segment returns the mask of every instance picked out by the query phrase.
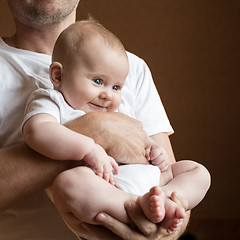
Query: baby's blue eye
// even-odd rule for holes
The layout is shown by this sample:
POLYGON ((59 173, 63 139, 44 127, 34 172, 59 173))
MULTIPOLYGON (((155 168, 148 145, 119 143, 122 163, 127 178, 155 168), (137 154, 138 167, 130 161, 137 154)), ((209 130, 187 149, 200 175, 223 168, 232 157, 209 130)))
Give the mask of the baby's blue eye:
POLYGON ((102 85, 103 82, 102 79, 96 78, 97 79, 93 79, 94 83, 98 85, 102 85))
POLYGON ((115 85, 111 88, 116 91, 120 89, 120 86, 115 85))

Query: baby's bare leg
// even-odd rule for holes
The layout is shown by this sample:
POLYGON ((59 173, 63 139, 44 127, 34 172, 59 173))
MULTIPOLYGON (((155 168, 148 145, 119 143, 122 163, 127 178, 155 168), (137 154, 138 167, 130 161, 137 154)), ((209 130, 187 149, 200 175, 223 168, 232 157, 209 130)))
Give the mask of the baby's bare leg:
POLYGON ((173 201, 175 192, 177 192, 184 199, 186 199, 186 209, 192 209, 198 203, 202 200, 209 186, 209 175, 206 169, 201 165, 195 162, 191 161, 180 161, 171 165, 170 165, 167 171, 161 173, 160 182, 161 187, 163 188, 157 187, 152 188, 150 192, 146 194, 142 197, 139 197, 141 206, 145 214, 149 219, 155 223, 162 221, 162 225, 169 233, 175 230, 182 224, 182 220, 185 216, 185 209, 178 205, 173 201))
MULTIPOLYGON (((65 185, 65 189, 68 189, 69 193, 65 199, 68 201, 68 205, 72 205, 75 207, 75 211, 73 214, 79 219, 85 222, 92 224, 98 224, 95 220, 95 216, 100 212, 104 212, 125 223, 129 223, 130 222, 124 207, 124 203, 130 200, 137 201, 138 196, 130 193, 125 192, 115 187, 96 175, 90 168, 86 167, 76 167, 78 168, 71 169, 64 172, 65 176, 62 174, 62 181, 65 185), (67 197, 73 195, 74 199, 67 197), (71 191, 75 194, 71 194, 70 190, 71 191)), ((63 204, 58 202, 58 196, 54 196, 56 197, 55 201, 57 208, 59 204, 63 204)))
POLYGON ((179 161, 169 166, 168 171, 161 173, 160 184, 165 193, 169 197, 174 192, 175 192, 188 202, 188 210, 189 210, 196 206, 204 197, 210 185, 210 175, 207 170, 204 166, 193 161, 183 160, 184 161, 179 161))

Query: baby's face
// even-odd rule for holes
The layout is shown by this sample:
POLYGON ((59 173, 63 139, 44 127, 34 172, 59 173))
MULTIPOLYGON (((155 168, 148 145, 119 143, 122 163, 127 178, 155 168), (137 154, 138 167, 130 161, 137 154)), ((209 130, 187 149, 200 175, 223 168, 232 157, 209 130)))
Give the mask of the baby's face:
POLYGON ((86 44, 85 50, 79 60, 74 66, 65 68, 60 91, 61 91, 69 105, 75 109, 79 109, 85 112, 97 112, 95 111, 111 112, 115 111, 121 103, 121 91, 128 73, 129 67, 128 60, 125 52, 111 48, 102 43, 97 43, 98 39, 86 44))

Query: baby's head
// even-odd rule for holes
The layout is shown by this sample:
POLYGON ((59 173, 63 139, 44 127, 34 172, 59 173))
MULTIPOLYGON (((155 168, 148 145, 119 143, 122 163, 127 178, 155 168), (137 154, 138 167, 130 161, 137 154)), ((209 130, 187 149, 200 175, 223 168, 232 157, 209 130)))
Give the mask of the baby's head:
POLYGON ((115 111, 120 104, 121 100, 121 91, 128 73, 129 68, 128 59, 124 48, 121 42, 115 35, 105 28, 99 23, 94 20, 87 20, 74 23, 61 33, 55 45, 52 58, 52 63, 50 67, 50 77, 55 89, 59 90, 63 95, 67 103, 75 109, 80 109, 86 112, 99 111, 115 111))

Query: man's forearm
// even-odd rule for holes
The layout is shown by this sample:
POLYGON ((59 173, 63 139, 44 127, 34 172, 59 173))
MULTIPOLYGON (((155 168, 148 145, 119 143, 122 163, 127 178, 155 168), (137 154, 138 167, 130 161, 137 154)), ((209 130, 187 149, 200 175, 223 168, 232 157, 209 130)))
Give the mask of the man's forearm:
POLYGON ((40 191, 51 185, 55 177, 61 172, 69 168, 70 161, 56 161, 48 159, 37 153, 33 151, 24 144, 19 144, 0 149, 0 190, 1 194, 0 197, 0 212, 1 212, 32 195, 35 193, 40 191))
MULTIPOLYGON (((51 185, 55 177, 61 172, 76 164, 77 166, 77 162, 74 163, 69 161, 57 161, 51 160, 40 155, 30 149, 24 144, 20 144, 0 149, 0 189, 1 193, 0 202, 0 211, 6 209, 37 192, 42 190, 51 185)), ((66 124, 67 127, 75 131, 83 134, 92 138, 97 142, 109 144, 105 147, 111 150, 116 159, 132 160, 132 162, 137 162, 141 159, 145 161, 144 152, 144 140, 145 134, 140 123, 122 114, 113 113, 103 114, 91 113, 93 114, 87 114, 80 118, 66 124), (130 134, 128 141, 122 141, 126 139, 126 134, 130 134), (125 149, 128 148, 127 155, 121 149, 125 149), (130 135, 136 136, 131 139, 130 135), (121 126, 121 131, 119 131, 119 126, 121 126), (112 144, 113 148, 108 145, 112 144)))
POLYGON ((95 112, 91 113, 88 113, 79 118, 72 121, 64 125, 77 132, 87 136, 93 139, 96 143, 100 145, 105 149, 107 153, 117 161, 121 163, 141 163, 146 164, 147 162, 145 155, 145 147, 146 133, 143 131, 142 124, 138 121, 123 114, 115 112, 95 112))

